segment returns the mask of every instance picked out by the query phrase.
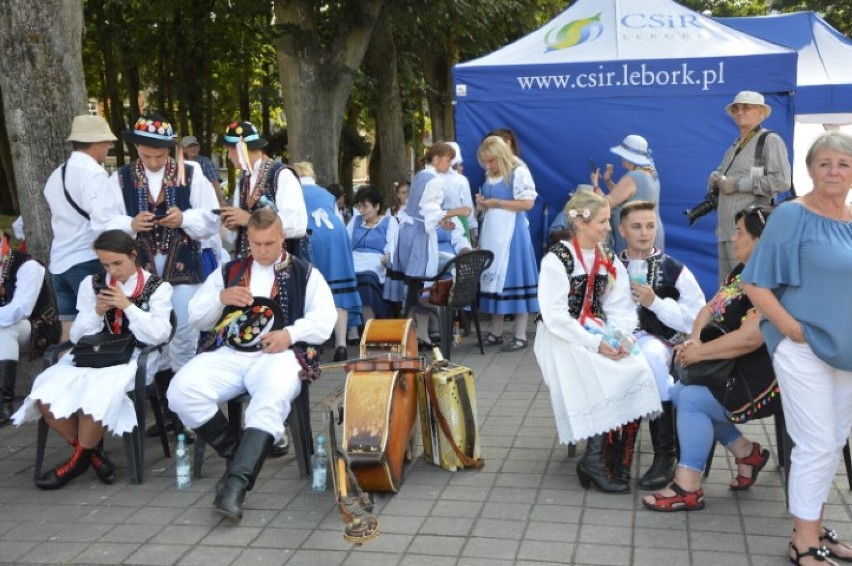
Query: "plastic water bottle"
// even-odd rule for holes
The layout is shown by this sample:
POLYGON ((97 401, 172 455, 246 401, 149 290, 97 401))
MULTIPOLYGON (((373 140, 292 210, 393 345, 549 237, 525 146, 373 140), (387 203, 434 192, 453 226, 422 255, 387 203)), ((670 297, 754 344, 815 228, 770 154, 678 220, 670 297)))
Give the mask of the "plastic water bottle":
POLYGON ((607 335, 610 340, 611 345, 616 348, 621 347, 632 355, 638 355, 640 352, 637 342, 633 336, 616 327, 610 327, 608 324, 607 329, 607 335))
POLYGON ((325 439, 323 435, 319 435, 316 440, 316 449, 312 459, 312 490, 316 492, 322 492, 326 490, 327 480, 327 476, 328 458, 325 446, 325 439))
POLYGON ((453 323, 453 346, 457 347, 461 346, 462 342, 462 334, 460 321, 456 318, 453 323))
POLYGON ((176 483, 177 489, 181 490, 189 488, 192 482, 191 465, 189 456, 185 441, 185 434, 179 434, 177 438, 177 446, 175 451, 176 473, 176 483))

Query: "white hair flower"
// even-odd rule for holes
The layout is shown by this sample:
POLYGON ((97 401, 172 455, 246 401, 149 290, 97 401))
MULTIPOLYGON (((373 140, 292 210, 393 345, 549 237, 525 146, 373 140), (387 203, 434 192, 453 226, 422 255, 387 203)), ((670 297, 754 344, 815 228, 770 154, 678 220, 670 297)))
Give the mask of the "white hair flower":
POLYGON ((572 218, 576 218, 578 213, 577 212, 575 209, 570 209, 568 212, 568 216, 572 218))

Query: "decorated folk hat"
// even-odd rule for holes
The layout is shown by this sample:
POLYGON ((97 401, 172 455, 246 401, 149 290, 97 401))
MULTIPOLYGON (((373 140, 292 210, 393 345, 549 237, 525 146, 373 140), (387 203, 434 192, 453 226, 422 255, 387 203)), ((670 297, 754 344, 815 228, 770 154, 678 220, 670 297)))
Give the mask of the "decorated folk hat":
POLYGON ((751 91, 741 91, 735 96, 734 100, 725 107, 726 112, 733 117, 733 113, 732 109, 735 104, 745 104, 762 106, 765 111, 764 120, 769 117, 773 109, 766 103, 763 95, 757 92, 751 91))
POLYGON ((243 121, 236 121, 229 124, 226 132, 223 138, 223 143, 227 146, 234 146, 241 140, 245 143, 247 148, 251 150, 261 149, 267 145, 268 141, 261 137, 257 129, 251 122, 243 121))
POLYGON ((638 135, 633 134, 625 137, 623 141, 617 146, 610 148, 611 152, 621 157, 625 160, 637 166, 642 167, 653 166, 653 162, 647 140, 643 137, 638 135))
POLYGON ((247 307, 228 306, 224 311, 220 321, 215 328, 227 345, 237 350, 250 352, 262 350, 261 337, 274 330, 284 328, 284 316, 279 304, 268 298, 256 296, 252 305, 247 307))
POLYGON ((170 148, 175 146, 175 135, 171 123, 161 116, 156 114, 146 114, 139 117, 131 130, 126 130, 122 132, 122 138, 126 141, 130 143, 156 148, 170 148))
POLYGON ((66 141, 85 143, 94 143, 112 141, 117 141, 116 137, 112 132, 106 120, 103 117, 86 114, 75 116, 73 119, 70 133, 66 141))

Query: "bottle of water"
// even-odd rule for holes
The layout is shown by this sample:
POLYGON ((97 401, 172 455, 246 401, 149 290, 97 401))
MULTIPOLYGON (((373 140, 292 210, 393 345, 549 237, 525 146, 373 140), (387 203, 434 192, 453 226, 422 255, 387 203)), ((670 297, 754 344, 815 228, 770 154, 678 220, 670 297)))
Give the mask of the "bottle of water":
POLYGON ((632 355, 638 355, 640 352, 637 342, 633 336, 616 327, 611 327, 607 324, 607 335, 610 339, 610 343, 616 348, 621 347, 632 355))
POLYGON ((453 323, 453 346, 457 347, 461 346, 462 342, 462 335, 461 326, 460 322, 458 318, 456 318, 453 323))
POLYGON ((326 490, 327 480, 327 476, 328 458, 325 446, 325 439, 323 435, 319 435, 316 440, 316 449, 312 459, 312 490, 316 492, 322 492, 326 490))
POLYGON ((177 438, 177 446, 175 452, 176 474, 176 483, 177 489, 181 490, 189 488, 192 482, 191 467, 188 451, 186 446, 184 434, 179 434, 177 438))

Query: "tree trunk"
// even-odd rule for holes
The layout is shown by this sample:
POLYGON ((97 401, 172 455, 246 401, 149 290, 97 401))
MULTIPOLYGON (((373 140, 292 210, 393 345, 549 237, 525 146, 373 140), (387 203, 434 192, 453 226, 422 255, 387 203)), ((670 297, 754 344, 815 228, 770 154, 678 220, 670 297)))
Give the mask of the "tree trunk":
POLYGON ((409 173, 405 156, 405 140, 403 128, 403 118, 399 84, 397 51, 391 26, 386 15, 388 10, 383 10, 372 35, 366 58, 370 73, 376 80, 377 99, 376 104, 376 141, 370 164, 371 181, 386 191, 390 189, 394 181, 409 178, 409 173))
POLYGON ((426 96, 432 127, 432 137, 433 143, 439 141, 448 141, 446 123, 447 109, 451 109, 447 97, 449 77, 447 60, 443 53, 437 51, 433 48, 426 48, 422 57, 423 70, 426 87, 426 96))
MULTIPOLYGON (((90 2, 90 14, 95 23, 98 30, 98 43, 103 61, 104 101, 105 116, 109 123, 113 132, 117 134, 121 132, 125 126, 122 113, 123 107, 123 98, 120 92, 118 80, 119 72, 114 55, 115 22, 108 22, 101 2, 90 2)), ((125 164, 125 152, 123 143, 115 143, 114 147, 116 162, 120 165, 125 164)))
POLYGON ((23 216, 29 253, 43 261, 47 262, 52 235, 49 210, 43 195, 43 186, 48 176, 67 156, 66 140, 73 116, 87 112, 87 101, 82 60, 83 0, 47 0, 36 2, 29 0, 4 0, 0 6, 0 79, 3 113, 14 170, 14 178, 23 216))
POLYGON ((342 24, 329 45, 322 45, 312 1, 306 0, 279 0, 275 2, 275 20, 280 26, 276 41, 279 74, 283 92, 288 134, 288 150, 291 162, 306 160, 312 161, 317 177, 330 182, 336 181, 340 139, 344 114, 355 74, 360 67, 383 0, 364 0, 357 4, 362 13, 346 19, 348 23, 342 24))

